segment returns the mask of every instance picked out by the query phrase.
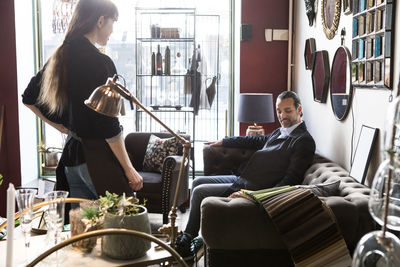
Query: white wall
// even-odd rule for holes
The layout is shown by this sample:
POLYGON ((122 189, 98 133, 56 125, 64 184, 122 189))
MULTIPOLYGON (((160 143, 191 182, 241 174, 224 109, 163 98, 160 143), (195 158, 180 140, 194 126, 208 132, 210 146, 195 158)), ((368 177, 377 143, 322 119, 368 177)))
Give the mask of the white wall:
MULTIPOLYGON (((312 27, 308 26, 308 19, 305 12, 305 6, 304 1, 295 1, 294 22, 294 30, 295 34, 294 47, 295 56, 294 63, 295 64, 292 90, 298 92, 303 104, 304 118, 310 132, 315 139, 318 153, 338 163, 346 169, 350 171, 352 124, 352 114, 351 110, 344 121, 339 121, 335 118, 331 107, 331 103, 329 93, 326 103, 322 104, 314 101, 312 90, 311 71, 305 69, 304 56, 304 48, 305 40, 309 38, 316 38, 316 50, 327 50, 329 54, 330 67, 336 50, 340 45, 340 32, 343 27, 346 29, 345 46, 351 51, 352 19, 352 15, 345 15, 342 11, 338 30, 335 37, 331 40, 327 39, 323 31, 321 19, 320 4, 323 1, 318 1, 318 7, 316 10, 316 18, 312 27)), ((390 103, 388 100, 392 91, 388 90, 366 89, 354 88, 352 106, 354 117, 355 128, 354 135, 354 149, 355 149, 362 124, 380 129, 379 138, 377 144, 380 145, 383 136, 387 108, 390 103)), ((394 54, 393 96, 397 95, 397 85, 399 81, 399 44, 395 43, 394 54)), ((372 158, 371 168, 369 170, 367 179, 370 180, 376 169, 380 161, 380 147, 378 146, 372 158)), ((395 36, 399 38, 400 30, 399 18, 400 12, 400 5, 397 5, 396 10, 395 36)))
MULTIPOLYGON (((34 48, 33 34, 32 1, 19 1, 14 1, 15 9, 16 40, 18 84, 18 95, 21 95, 25 89, 34 73, 34 48)), ((37 146, 36 116, 27 108, 22 103, 22 99, 18 102, 20 146, 21 166, 21 175, 22 179, 21 184, 24 185, 38 178, 37 155, 37 146)))

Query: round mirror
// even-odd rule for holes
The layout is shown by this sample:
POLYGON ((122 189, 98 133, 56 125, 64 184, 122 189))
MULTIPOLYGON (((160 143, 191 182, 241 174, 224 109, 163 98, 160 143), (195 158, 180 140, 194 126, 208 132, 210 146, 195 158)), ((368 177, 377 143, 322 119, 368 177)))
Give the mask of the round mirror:
POLYGON ((332 39, 334 36, 338 27, 340 18, 341 10, 341 0, 321 0, 321 13, 322 23, 323 29, 325 34, 328 39, 332 39))
POLYGON ((352 95, 351 73, 350 66, 350 54, 347 48, 341 45, 337 50, 334 56, 331 71, 331 89, 330 91, 332 108, 336 118, 339 120, 343 120, 346 116, 350 107, 352 95))

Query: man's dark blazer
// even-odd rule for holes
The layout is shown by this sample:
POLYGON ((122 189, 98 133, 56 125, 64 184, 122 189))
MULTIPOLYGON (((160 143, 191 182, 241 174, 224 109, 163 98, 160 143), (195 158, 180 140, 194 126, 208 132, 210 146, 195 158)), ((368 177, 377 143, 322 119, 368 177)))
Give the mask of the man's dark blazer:
POLYGON ((288 136, 279 138, 281 133, 279 128, 274 131, 270 134, 265 136, 247 137, 233 137, 223 139, 223 147, 249 148, 258 149, 249 160, 244 170, 241 174, 239 178, 224 195, 237 191, 241 189, 258 190, 277 186, 302 184, 305 172, 310 165, 313 159, 315 151, 315 144, 314 140, 307 130, 305 122, 302 122, 299 126, 294 129, 288 136))

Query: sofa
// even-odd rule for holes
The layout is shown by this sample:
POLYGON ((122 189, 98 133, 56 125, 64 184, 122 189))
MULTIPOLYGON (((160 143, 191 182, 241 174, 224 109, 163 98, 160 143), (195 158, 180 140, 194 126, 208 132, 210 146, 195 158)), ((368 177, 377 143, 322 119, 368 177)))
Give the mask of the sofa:
MULTIPOLYGON (((209 197, 203 200, 201 207, 201 231, 206 247, 205 261, 207 266, 294 266, 286 246, 271 220, 266 213, 263 207, 245 198, 209 197)), ((337 223, 351 255, 358 242, 363 235, 373 230, 377 227, 368 210, 368 201, 370 189, 350 177, 348 172, 337 164, 323 157, 316 155, 311 165, 305 173, 303 184, 307 185, 329 183, 340 180, 339 187, 335 194, 325 197, 320 197, 334 213, 337 223)), ((239 174, 239 166, 250 158, 254 150, 204 146, 204 175, 239 174)))

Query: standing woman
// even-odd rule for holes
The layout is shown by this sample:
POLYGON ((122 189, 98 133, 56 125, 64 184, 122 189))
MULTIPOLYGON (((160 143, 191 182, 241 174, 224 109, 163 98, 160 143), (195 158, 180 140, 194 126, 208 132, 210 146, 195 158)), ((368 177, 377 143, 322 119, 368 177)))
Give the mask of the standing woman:
POLYGON ((118 11, 115 5, 109 0, 80 0, 76 7, 62 45, 58 47, 44 67, 30 82, 23 95, 23 103, 44 121, 63 133, 68 133, 67 143, 64 148, 63 153, 56 171, 57 177, 57 189, 70 191, 70 197, 78 197, 94 199, 108 191, 119 194, 140 190, 143 185, 143 179, 134 168, 130 161, 124 145, 122 130, 118 119, 99 114, 84 105, 84 100, 88 99, 94 89, 106 82, 107 78, 116 74, 116 69, 111 59, 96 48, 95 44, 105 46, 113 29, 114 22, 118 17, 118 11))

